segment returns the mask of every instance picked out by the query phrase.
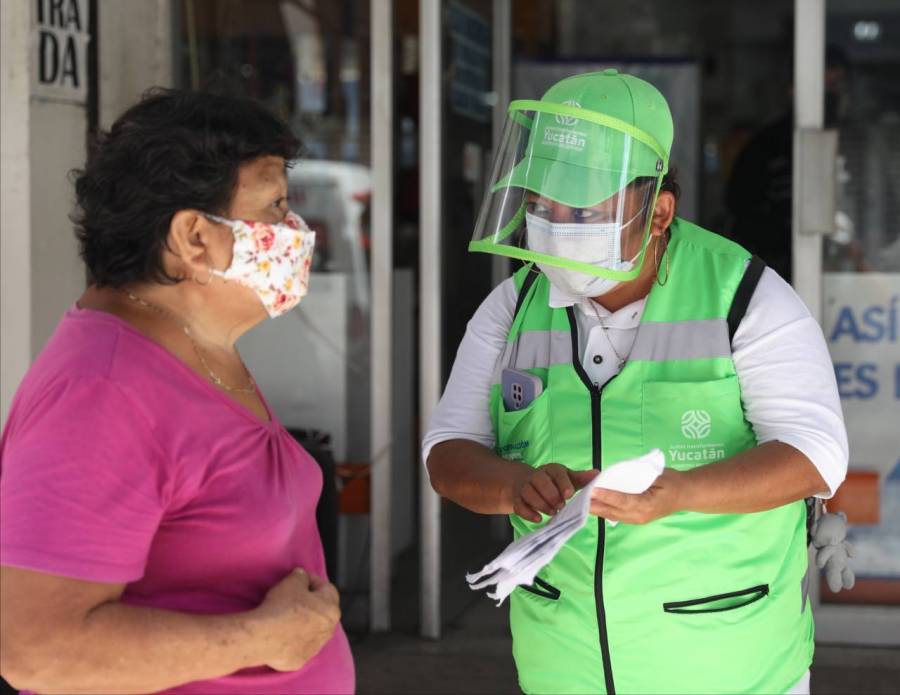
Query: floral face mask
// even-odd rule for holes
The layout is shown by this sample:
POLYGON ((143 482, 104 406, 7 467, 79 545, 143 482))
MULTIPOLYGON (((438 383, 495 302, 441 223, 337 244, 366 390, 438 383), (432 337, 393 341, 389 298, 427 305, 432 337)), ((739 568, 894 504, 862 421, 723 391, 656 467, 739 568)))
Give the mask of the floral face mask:
POLYGON ((282 315, 294 307, 307 294, 310 269, 315 241, 315 235, 300 216, 293 212, 288 212, 282 223, 277 224, 240 220, 232 220, 209 214, 205 215, 211 220, 229 226, 235 237, 231 266, 224 271, 212 270, 211 273, 227 280, 232 280, 253 290, 257 295, 271 317, 282 315))

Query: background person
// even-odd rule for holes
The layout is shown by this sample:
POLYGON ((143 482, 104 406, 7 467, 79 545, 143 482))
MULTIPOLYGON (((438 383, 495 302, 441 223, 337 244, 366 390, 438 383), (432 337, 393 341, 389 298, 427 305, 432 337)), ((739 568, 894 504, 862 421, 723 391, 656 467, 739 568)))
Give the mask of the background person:
MULTIPOLYGON (((752 135, 740 151, 728 181, 726 193, 726 205, 730 214, 730 238, 763 260, 789 283, 792 279, 792 256, 793 147, 794 129, 793 94, 791 89, 790 103, 784 113, 752 135)), ((851 66, 846 54, 836 46, 828 45, 825 56, 826 66, 824 77, 824 128, 839 128, 846 117, 849 100, 848 84, 851 66)), ((841 239, 847 253, 853 260, 854 268, 863 269, 864 263, 858 241, 852 234, 826 237, 826 244, 834 244, 832 237, 841 239)))
POLYGON ((323 479, 317 465, 274 418, 235 348, 236 339, 255 325, 294 306, 306 292, 314 236, 287 207, 286 165, 295 158, 300 145, 287 126, 250 101, 198 93, 156 90, 122 115, 98 144, 76 180, 78 239, 91 284, 66 315, 19 387, 0 446, 1 673, 14 686, 39 692, 142 693, 172 689, 180 693, 348 693, 354 690, 353 661, 341 626, 337 591, 328 581, 314 514, 323 479))

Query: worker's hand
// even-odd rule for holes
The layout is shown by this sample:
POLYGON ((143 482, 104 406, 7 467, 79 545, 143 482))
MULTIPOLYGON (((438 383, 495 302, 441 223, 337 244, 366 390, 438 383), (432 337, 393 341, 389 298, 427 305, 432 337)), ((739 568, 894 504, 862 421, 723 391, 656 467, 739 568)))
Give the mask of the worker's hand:
POLYGON ((666 467, 650 488, 641 494, 629 494, 596 487, 592 492, 590 513, 608 520, 632 524, 645 524, 683 509, 682 502, 686 480, 684 473, 666 467))
POLYGON ((551 516, 555 515, 576 492, 588 483, 599 473, 595 470, 581 471, 573 471, 558 463, 551 463, 535 468, 523 468, 521 474, 513 484, 512 497, 514 513, 529 521, 541 522, 541 513, 551 516))

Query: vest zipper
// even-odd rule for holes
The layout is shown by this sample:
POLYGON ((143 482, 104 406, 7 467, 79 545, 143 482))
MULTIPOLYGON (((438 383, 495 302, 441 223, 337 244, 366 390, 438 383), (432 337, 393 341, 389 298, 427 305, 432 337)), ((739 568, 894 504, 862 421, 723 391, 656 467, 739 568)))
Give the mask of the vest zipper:
MULTIPOLYGON (((592 466, 598 470, 602 470, 601 425, 601 401, 602 387, 595 386, 586 373, 581 362, 578 341, 578 330, 574 307, 570 306, 566 310, 570 326, 572 341, 573 366, 576 372, 590 393, 592 417, 592 466)), ((595 566, 595 597, 601 653, 607 695, 615 695, 615 688, 612 670, 605 610, 603 600, 603 569, 605 545, 605 522, 597 516, 598 532, 597 552, 595 566)))

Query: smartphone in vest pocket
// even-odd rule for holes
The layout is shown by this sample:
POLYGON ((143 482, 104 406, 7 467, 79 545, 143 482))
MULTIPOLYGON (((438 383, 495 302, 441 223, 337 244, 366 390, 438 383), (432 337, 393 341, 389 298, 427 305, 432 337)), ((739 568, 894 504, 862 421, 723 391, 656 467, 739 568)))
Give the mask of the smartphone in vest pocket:
POLYGON ((501 375, 502 398, 507 411, 514 411, 521 410, 527 407, 542 394, 543 384, 540 378, 525 371, 509 368, 504 368, 501 375))

